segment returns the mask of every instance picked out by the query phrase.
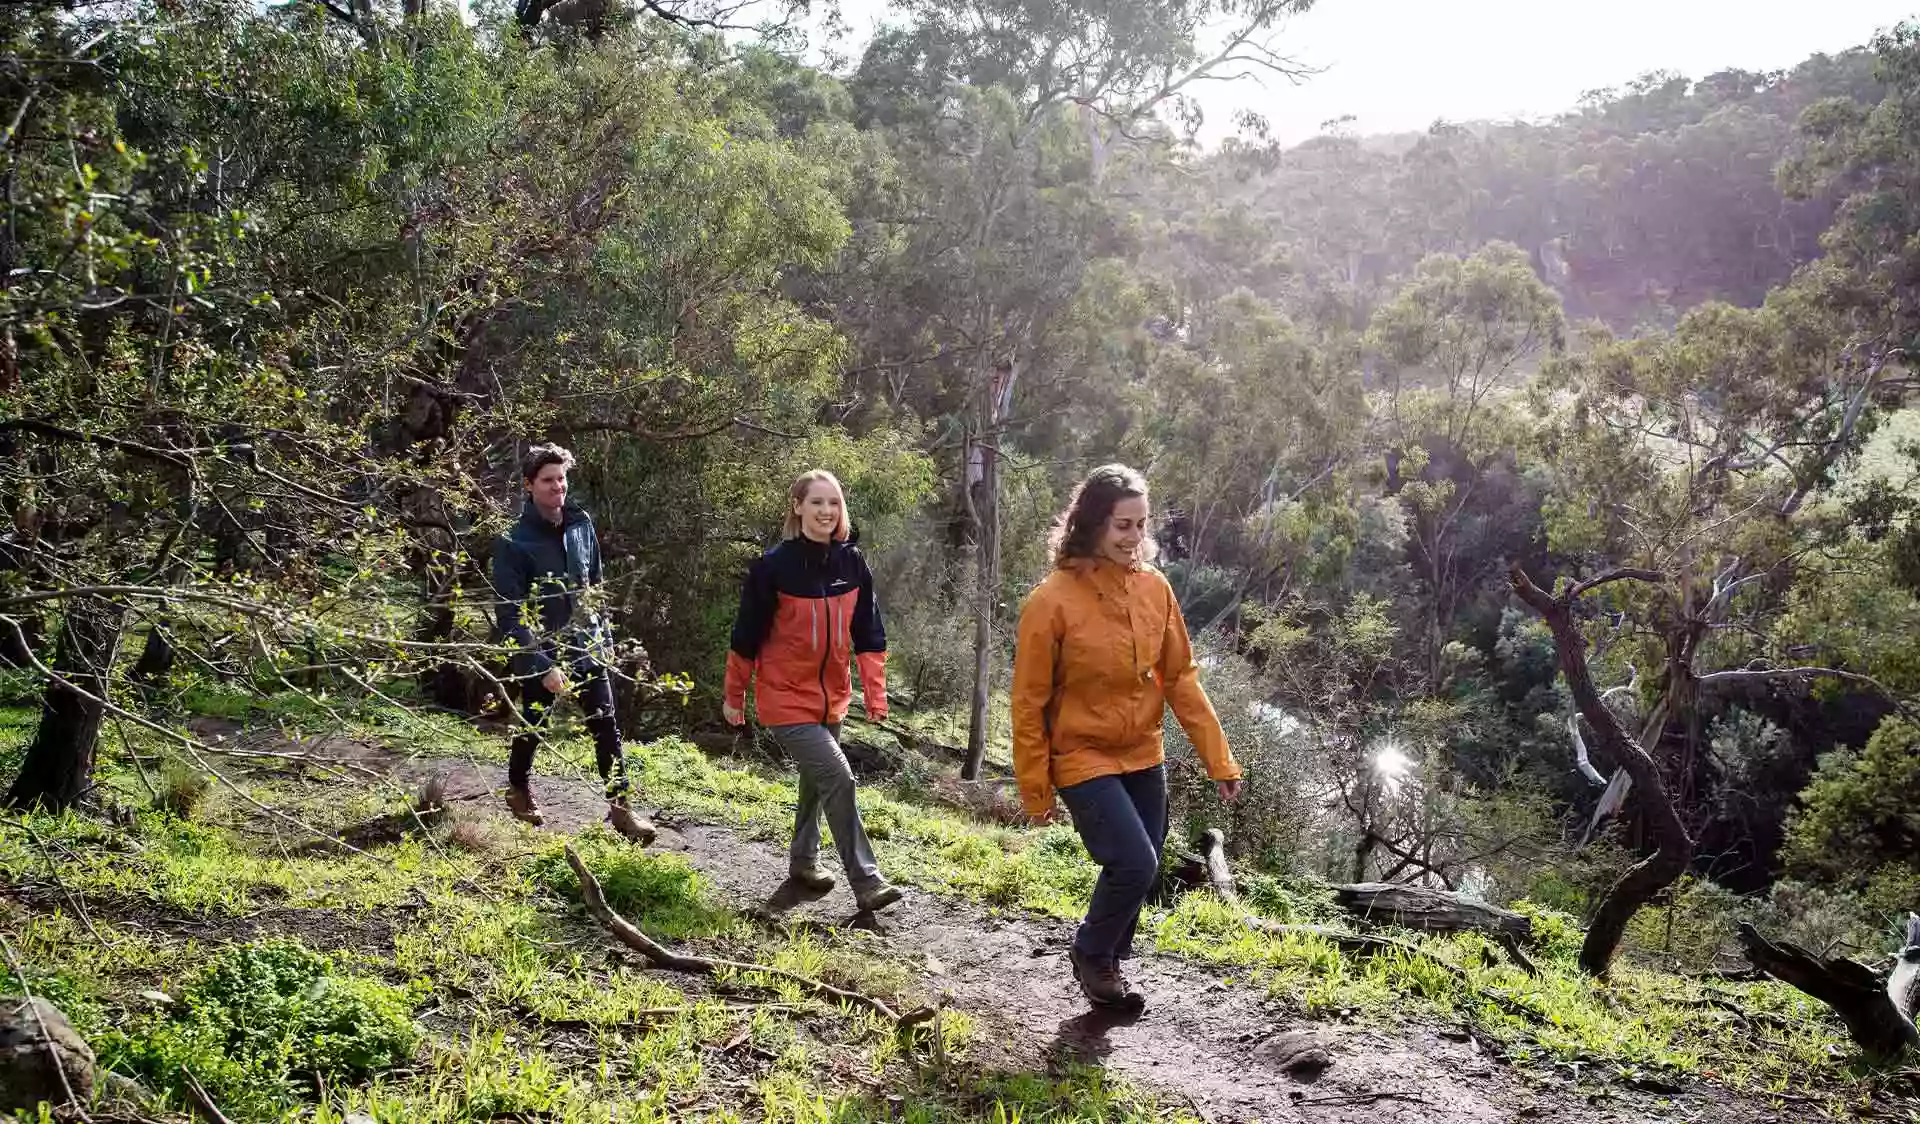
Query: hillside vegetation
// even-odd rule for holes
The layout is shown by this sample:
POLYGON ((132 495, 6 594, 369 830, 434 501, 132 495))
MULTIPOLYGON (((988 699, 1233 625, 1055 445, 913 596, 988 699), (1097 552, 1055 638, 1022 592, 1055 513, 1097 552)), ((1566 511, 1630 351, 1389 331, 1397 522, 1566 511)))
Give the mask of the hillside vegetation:
POLYGON ((0 927, 14 984, 62 1010, 99 1064, 92 1118, 562 1120, 1388 1120, 1418 1097, 1434 1112, 1487 1120, 1524 1098, 1570 1120, 1913 1112, 1910 1018, 1890 1045, 1841 1020, 1850 1002, 1874 1003, 1920 901, 1920 798, 1920 424, 1909 404, 1920 309, 1920 27, 1777 73, 1639 76, 1544 123, 1442 123, 1419 135, 1269 143, 1256 120, 1215 152, 1193 146, 1195 82, 1285 69, 1283 25, 1308 0, 940 5, 904 0, 845 66, 801 62, 805 6, 598 0, 9 3, 0 14, 0 504, 0 719, 0 927), (1006 681, 1018 605, 1049 567, 1045 533, 1077 479, 1121 460, 1153 481, 1154 532, 1249 790, 1224 809, 1169 722, 1178 851, 1219 829, 1240 893, 1174 879, 1151 927, 1162 1021, 1089 1030, 1056 954, 1094 873, 1070 826, 1028 827, 1008 789, 1006 681), (882 866, 916 889, 900 923, 867 933, 827 906, 789 924, 755 917, 794 798, 778 755, 719 722, 719 688, 741 576, 781 524, 788 480, 816 465, 840 475, 886 616, 894 713, 855 746, 882 866), (489 554, 519 508, 518 456, 536 439, 568 445, 607 560, 596 601, 619 633, 618 716, 663 844, 641 851, 596 828, 577 715, 538 766, 557 812, 539 833, 497 810, 507 733, 489 554), (1371 930, 1337 906, 1334 886, 1372 881, 1468 894, 1529 917, 1532 944, 1371 930), (622 913, 659 941, 748 967, 678 972, 627 949, 584 907, 569 843, 622 913), (1295 1086, 1268 1043, 1288 1022, 1329 1037, 1331 1086, 1295 1086), (1860 985, 1820 1003, 1753 943, 1796 946, 1860 985))

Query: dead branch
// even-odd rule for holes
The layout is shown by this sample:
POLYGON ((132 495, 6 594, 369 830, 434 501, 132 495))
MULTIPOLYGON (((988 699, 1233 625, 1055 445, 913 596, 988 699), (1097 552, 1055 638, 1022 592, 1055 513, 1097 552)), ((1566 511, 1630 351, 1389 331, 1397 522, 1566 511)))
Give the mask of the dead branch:
POLYGON ((209 1094, 188 1067, 182 1066, 182 1076, 187 1093, 197 1108, 211 1119, 216 1124, 234 1124, 231 1120, 220 1110, 209 1094))
POLYGON ((601 886, 570 843, 565 849, 566 859, 580 881, 583 901, 589 913, 606 926, 620 942, 640 953, 657 966, 696 975, 716 975, 721 969, 781 978, 798 985, 815 995, 866 1008, 886 1019, 898 1029, 908 1028, 935 1017, 932 1008, 921 1008, 901 1015, 880 999, 835 987, 824 982, 774 967, 678 953, 654 940, 611 908, 606 901, 601 886))
POLYGON ((1789 943, 1767 941, 1749 922, 1738 925, 1738 938, 1748 959, 1756 968, 1826 1004, 1839 1015, 1852 1037, 1867 1055, 1878 1060, 1895 1061, 1920 1043, 1910 1010, 1903 1010, 1898 1000, 1912 1001, 1911 995, 1894 996, 1893 989, 1868 966, 1847 958, 1824 959, 1789 943))

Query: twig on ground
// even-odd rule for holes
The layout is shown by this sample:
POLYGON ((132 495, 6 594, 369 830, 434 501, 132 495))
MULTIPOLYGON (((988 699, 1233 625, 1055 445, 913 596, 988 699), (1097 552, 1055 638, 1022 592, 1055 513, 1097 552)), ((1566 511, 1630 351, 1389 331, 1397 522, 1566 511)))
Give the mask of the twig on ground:
POLYGON ((206 1114, 216 1124, 234 1124, 220 1109, 192 1072, 190 1068, 182 1066, 182 1075, 186 1091, 196 1107, 206 1114))
POLYGON ((1398 1100, 1427 1105, 1426 1099, 1411 1091, 1388 1090, 1372 1092, 1297 1099, 1294 1103, 1301 1106, 1324 1107, 1335 1107, 1369 1105, 1384 1100, 1398 1100))

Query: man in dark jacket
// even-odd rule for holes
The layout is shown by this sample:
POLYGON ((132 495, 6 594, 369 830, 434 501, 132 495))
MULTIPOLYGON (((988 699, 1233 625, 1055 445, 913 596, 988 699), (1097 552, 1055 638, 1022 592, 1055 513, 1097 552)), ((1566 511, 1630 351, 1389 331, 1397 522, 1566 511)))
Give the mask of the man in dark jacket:
POLYGON ((609 823, 625 837, 644 845, 656 835, 652 825, 629 808, 630 792, 608 670, 611 661, 611 636, 604 620, 584 603, 586 590, 602 581, 601 559, 593 522, 585 511, 567 501, 567 473, 575 461, 568 450, 551 444, 532 446, 521 464, 527 497, 518 522, 495 542, 492 564, 499 628, 517 647, 511 662, 526 728, 512 741, 505 803, 515 817, 537 825, 544 821, 528 784, 532 762, 551 709, 560 696, 577 694, 595 742, 598 769, 606 784, 609 823))

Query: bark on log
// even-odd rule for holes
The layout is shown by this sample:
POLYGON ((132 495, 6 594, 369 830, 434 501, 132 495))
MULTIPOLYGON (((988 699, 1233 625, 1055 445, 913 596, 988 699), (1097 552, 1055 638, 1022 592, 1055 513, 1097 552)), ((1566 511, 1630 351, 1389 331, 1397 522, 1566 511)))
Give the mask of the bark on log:
POLYGON ((1531 920, 1523 915, 1496 907, 1467 894, 1416 886, 1377 882, 1334 886, 1335 898, 1342 907, 1368 922, 1436 933, 1471 931, 1508 935, 1529 940, 1533 937, 1531 920))
POLYGON ((1914 985, 1920 974, 1920 920, 1910 917, 1908 943, 1891 978, 1884 983, 1873 969, 1848 958, 1823 959, 1792 944, 1770 942, 1748 923, 1739 923, 1738 935, 1748 960, 1758 969, 1828 1005, 1839 1015, 1852 1037, 1867 1056, 1879 1061, 1894 1061, 1920 1044, 1913 1017, 1915 1004, 1920 1001, 1920 988, 1914 985))

